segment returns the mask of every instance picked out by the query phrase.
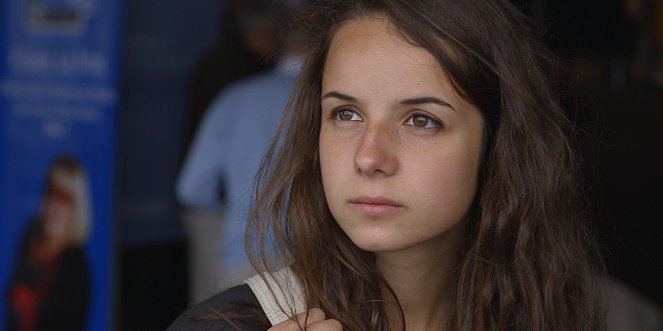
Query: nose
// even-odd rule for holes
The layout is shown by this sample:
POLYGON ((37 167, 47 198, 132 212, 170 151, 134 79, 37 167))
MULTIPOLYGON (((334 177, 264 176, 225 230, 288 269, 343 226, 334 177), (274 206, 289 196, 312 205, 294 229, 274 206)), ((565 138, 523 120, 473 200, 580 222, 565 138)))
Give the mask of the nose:
POLYGON ((369 127, 364 133, 355 154, 355 168, 362 176, 376 176, 380 175, 389 176, 393 175, 398 170, 398 160, 396 156, 395 144, 393 141, 393 134, 382 128, 378 127, 369 127))

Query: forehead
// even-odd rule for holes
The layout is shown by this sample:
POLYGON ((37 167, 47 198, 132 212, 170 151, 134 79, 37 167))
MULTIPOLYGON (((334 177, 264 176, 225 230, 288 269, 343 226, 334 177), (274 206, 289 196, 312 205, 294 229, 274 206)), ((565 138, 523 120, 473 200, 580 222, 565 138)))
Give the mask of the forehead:
POLYGON ((371 86, 371 90, 383 92, 384 96, 402 97, 401 93, 431 93, 436 91, 443 94, 456 95, 446 73, 434 57, 429 51, 406 40, 403 36, 384 15, 375 14, 351 20, 342 25, 333 36, 326 59, 323 75, 323 91, 340 89, 353 91, 363 86, 371 86))
POLYGON ((50 180, 50 184, 60 189, 72 190, 74 184, 75 178, 74 174, 64 169, 60 168, 57 168, 52 172, 50 180))

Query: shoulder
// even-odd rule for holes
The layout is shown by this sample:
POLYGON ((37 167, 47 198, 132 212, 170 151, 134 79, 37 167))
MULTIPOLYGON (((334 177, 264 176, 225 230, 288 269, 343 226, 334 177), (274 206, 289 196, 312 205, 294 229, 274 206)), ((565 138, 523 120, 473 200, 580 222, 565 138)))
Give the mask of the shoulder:
POLYGON ((186 331, 201 330, 212 331, 239 330, 243 331, 262 330, 269 328, 269 322, 257 299, 251 290, 248 285, 239 285, 220 293, 189 309, 176 319, 166 331, 186 331))
POLYGON ((266 100, 286 100, 295 84, 297 76, 280 72, 275 70, 272 70, 267 72, 263 72, 247 77, 232 84, 222 91, 217 96, 211 108, 219 108, 226 104, 242 104, 246 103, 251 104, 260 103, 266 100), (256 98, 257 94, 262 97, 256 98))
POLYGON ((282 89, 285 89, 287 93, 293 86, 297 78, 298 75, 287 72, 281 70, 273 69, 272 70, 255 74, 239 81, 228 88, 228 93, 237 93, 239 94, 248 93, 255 97, 255 90, 257 89, 262 92, 267 91, 283 92, 282 89))

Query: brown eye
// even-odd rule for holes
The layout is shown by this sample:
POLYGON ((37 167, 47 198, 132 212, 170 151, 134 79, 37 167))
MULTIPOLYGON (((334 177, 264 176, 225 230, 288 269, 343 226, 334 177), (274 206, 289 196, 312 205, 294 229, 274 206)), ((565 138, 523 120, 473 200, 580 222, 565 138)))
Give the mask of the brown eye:
POLYGON ((347 121, 352 120, 353 116, 353 112, 345 110, 339 112, 339 118, 342 120, 347 121))
POLYGON ((335 113, 331 115, 338 120, 343 121, 361 121, 361 117, 355 112, 350 110, 344 109, 340 109, 335 112, 335 113))
POLYGON ((407 120, 405 124, 408 125, 413 126, 417 128, 438 128, 442 126, 440 122, 429 117, 428 116, 420 115, 415 114, 407 120))
POLYGON ((419 127, 426 127, 428 124, 430 120, 429 119, 422 116, 414 116, 412 122, 413 120, 413 125, 419 127))

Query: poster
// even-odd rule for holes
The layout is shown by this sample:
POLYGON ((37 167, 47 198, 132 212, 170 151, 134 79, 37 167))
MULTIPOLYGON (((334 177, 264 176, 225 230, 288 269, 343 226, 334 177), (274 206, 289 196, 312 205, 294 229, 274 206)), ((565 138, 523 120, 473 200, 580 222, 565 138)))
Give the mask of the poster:
POLYGON ((0 331, 19 327, 29 330, 45 324, 49 329, 84 330, 111 330, 112 326, 114 255, 113 244, 113 209, 116 119, 117 115, 119 42, 121 26, 121 0, 4 0, 0 5, 0 331))

